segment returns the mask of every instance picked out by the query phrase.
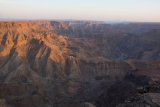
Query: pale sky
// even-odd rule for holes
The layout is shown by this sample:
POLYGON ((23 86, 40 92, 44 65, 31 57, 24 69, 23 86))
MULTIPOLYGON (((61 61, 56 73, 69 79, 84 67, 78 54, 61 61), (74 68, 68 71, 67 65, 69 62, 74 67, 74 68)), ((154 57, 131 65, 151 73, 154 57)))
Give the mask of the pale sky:
POLYGON ((160 0, 0 0, 0 18, 5 19, 58 19, 62 20, 65 19, 84 20, 88 20, 109 21, 137 21, 160 22, 160 0))

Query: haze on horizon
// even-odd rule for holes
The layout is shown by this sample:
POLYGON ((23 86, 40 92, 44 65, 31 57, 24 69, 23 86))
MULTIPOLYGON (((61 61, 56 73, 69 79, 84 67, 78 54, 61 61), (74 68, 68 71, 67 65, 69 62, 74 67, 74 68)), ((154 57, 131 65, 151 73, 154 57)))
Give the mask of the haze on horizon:
POLYGON ((0 18, 3 19, 58 19, 62 20, 66 19, 83 20, 88 20, 109 21, 129 21, 156 22, 160 22, 160 0, 0 0, 0 18))

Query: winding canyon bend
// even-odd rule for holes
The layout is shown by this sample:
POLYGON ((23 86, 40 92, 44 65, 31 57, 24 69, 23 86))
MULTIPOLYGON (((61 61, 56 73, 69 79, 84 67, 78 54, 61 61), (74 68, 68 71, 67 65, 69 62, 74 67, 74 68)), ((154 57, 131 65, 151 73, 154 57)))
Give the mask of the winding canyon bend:
POLYGON ((0 22, 0 107, 77 107, 160 107, 160 36, 160 23, 133 23, 107 24, 103 22, 77 21, 30 21, 20 22, 0 22))

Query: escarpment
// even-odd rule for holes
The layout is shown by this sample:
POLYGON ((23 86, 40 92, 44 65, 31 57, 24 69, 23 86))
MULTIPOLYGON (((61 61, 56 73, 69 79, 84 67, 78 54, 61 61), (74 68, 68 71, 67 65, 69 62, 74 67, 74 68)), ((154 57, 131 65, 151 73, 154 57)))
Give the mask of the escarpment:
MULTIPOLYGON (((34 104, 40 105, 36 103, 36 99, 37 101, 47 102, 42 104, 51 104, 53 105, 57 103, 62 104, 67 98, 68 104, 72 101, 73 103, 77 103, 81 101, 89 100, 93 100, 94 96, 88 96, 88 94, 94 93, 94 91, 99 89, 102 81, 107 81, 108 84, 111 84, 110 81, 116 81, 113 79, 107 79, 110 78, 120 79, 130 70, 129 65, 123 63, 119 63, 107 61, 100 61, 98 62, 94 61, 90 61, 86 59, 82 59, 81 51, 77 53, 75 49, 71 47, 73 41, 69 41, 68 37, 58 35, 52 31, 51 24, 50 22, 4 22, 0 24, 1 33, 0 31, 0 49, 0 73, 1 87, 6 88, 7 91, 3 92, 3 89, 1 89, 1 97, 6 99, 10 105, 14 105, 17 107, 25 106, 26 102, 32 99, 34 104), (6 96, 13 96, 12 100, 6 96), (22 100, 19 102, 15 101, 18 99, 22 100), (20 90, 18 94, 15 90, 20 90), (94 89, 90 88, 94 86, 94 89), (58 99, 55 102, 54 99, 58 99), (86 98, 82 97, 86 96, 86 98)), ((31 104, 27 104, 27 106, 32 107, 31 104)), ((80 47, 81 49, 84 47, 80 47)))
POLYGON ((83 65, 81 64, 86 63, 86 66, 91 66, 90 68, 88 67, 88 69, 92 68, 92 64, 94 66, 93 70, 89 70, 91 71, 100 72, 100 71, 105 72, 105 70, 110 69, 120 69, 124 67, 123 64, 110 61, 104 60, 97 62, 95 61, 100 59, 96 58, 98 59, 92 57, 87 59, 84 59, 87 54, 83 48, 88 47, 88 45, 82 44, 82 46, 77 46, 81 43, 79 41, 78 44, 74 44, 74 39, 68 39, 70 38, 64 36, 60 36, 53 32, 51 26, 52 26, 50 22, 4 22, 2 23, 1 24, 1 37, 0 35, 1 50, 0 54, 1 60, 1 69, 5 69, 6 67, 7 72, 11 72, 12 67, 14 72, 17 68, 21 66, 25 66, 26 68, 31 70, 39 75, 39 76, 49 78, 49 76, 53 75, 53 71, 59 70, 60 71, 58 72, 63 74, 60 76, 64 76, 68 73, 66 72, 72 71, 69 73, 76 72, 81 73, 81 71, 87 71, 85 69, 85 64, 83 65), (74 47, 76 48, 71 47, 71 45, 78 45, 74 47), (56 65, 54 69, 52 65, 56 65), (76 53, 77 50, 81 50, 77 52, 76 53), (84 57, 81 56, 83 55, 84 57), (11 64, 16 64, 14 65, 11 64))
MULTIPOLYGON (((102 107, 111 105, 111 107, 115 106, 113 97, 110 93, 118 91, 121 95, 127 91, 128 91, 129 97, 124 96, 124 98, 116 98, 121 101, 117 101, 119 106, 125 104, 125 100, 133 96, 134 92, 137 94, 138 85, 136 80, 146 79, 148 85, 150 80, 157 81, 160 76, 158 71, 160 66, 158 60, 159 44, 157 41, 160 39, 157 37, 159 30, 156 31, 156 40, 145 39, 145 40, 137 36, 129 38, 130 34, 121 33, 123 34, 117 37, 117 33, 114 27, 107 27, 110 26, 99 23, 83 22, 85 23, 71 22, 41 21, 29 21, 27 22, 0 22, 0 107, 1 103, 7 107, 81 107, 89 105, 94 107, 102 107), (152 70, 158 75, 150 75, 152 70), (151 47, 146 49, 146 45, 151 47), (105 106, 106 98, 108 102, 105 106), (157 58, 156 62, 152 60, 157 58), (112 32, 116 32, 112 35, 111 31, 112 32), (129 87, 129 90, 124 89, 129 87), (138 43, 139 47, 136 49, 138 43), (146 62, 151 60, 153 62, 146 62), (113 31, 110 28, 114 28, 113 31), (134 42, 136 40, 137 45, 134 42), (111 97, 112 101, 109 100, 111 97), (121 94, 121 89, 123 90, 121 94)), ((119 28, 118 32, 124 28, 119 28)), ((139 86, 143 86, 146 84, 142 84, 139 86)), ((150 33, 154 35, 154 32, 150 33)), ((147 38, 151 38, 149 35, 147 38)))

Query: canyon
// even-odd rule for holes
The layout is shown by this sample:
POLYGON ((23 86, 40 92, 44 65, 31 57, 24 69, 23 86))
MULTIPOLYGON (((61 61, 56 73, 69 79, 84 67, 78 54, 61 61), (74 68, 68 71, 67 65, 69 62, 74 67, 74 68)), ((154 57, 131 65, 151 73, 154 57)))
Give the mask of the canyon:
POLYGON ((160 29, 160 23, 128 23, 108 24, 104 22, 84 21, 16 21, 14 22, 0 22, 0 107, 159 107, 160 105, 160 29))

